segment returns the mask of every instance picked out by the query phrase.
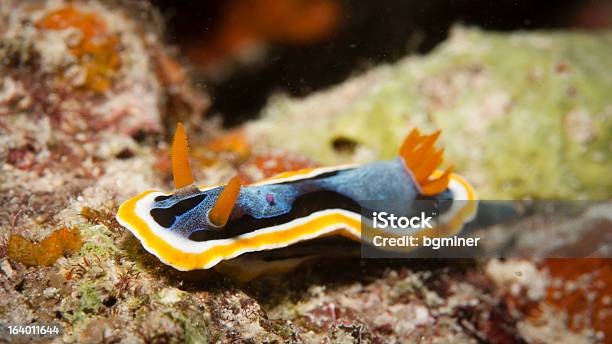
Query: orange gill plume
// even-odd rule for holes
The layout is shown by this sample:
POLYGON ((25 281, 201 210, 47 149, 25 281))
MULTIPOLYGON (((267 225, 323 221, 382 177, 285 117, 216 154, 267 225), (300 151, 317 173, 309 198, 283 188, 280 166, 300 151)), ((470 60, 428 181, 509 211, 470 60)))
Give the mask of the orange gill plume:
POLYGON ((443 159, 444 149, 435 149, 435 143, 442 131, 438 130, 431 135, 422 135, 419 130, 415 128, 410 133, 404 141, 400 149, 400 155, 403 159, 407 168, 410 170, 416 182, 420 189, 421 194, 426 195, 434 195, 443 191, 447 188, 452 170, 452 166, 448 168, 440 175, 434 176, 437 168, 441 165, 443 159))
POLYGON ((241 183, 239 177, 235 176, 227 184, 219 196, 214 206, 209 213, 209 219, 212 224, 218 227, 223 227, 227 222, 237 199, 241 188, 241 183))
POLYGON ((190 165, 190 157, 188 141, 183 125, 179 122, 176 129, 172 146, 172 162, 173 174, 175 189, 179 189, 192 184, 194 181, 190 165))

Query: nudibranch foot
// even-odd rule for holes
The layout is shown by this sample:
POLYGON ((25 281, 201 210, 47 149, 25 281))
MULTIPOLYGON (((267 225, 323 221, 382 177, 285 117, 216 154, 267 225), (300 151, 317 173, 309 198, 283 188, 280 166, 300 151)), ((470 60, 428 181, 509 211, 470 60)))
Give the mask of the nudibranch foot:
POLYGON ((284 273, 292 271, 307 262, 321 257, 313 255, 314 256, 281 259, 283 260, 267 261, 263 259, 248 257, 239 257, 221 262, 214 267, 216 271, 234 278, 242 282, 247 282, 257 278, 265 274, 284 273))

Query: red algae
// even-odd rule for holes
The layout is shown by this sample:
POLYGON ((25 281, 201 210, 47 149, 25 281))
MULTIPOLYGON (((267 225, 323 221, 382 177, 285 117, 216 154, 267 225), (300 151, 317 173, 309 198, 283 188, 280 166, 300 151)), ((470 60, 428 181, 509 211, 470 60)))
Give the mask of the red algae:
POLYGON ((299 170, 305 168, 316 167, 315 163, 309 159, 297 157, 286 153, 265 153, 256 156, 253 160, 253 164, 261 171, 264 177, 270 177, 283 172, 299 170))
POLYGON ((252 48, 261 44, 276 43, 311 44, 328 37, 338 29, 341 20, 342 12, 341 2, 334 0, 316 0, 312 1, 292 0, 285 1, 263 0, 235 0, 229 2, 225 10, 226 14, 215 35, 207 40, 201 39, 191 45, 186 52, 193 62, 205 69, 209 69, 217 63, 240 55, 252 48))
POLYGON ((585 259, 546 259, 543 264, 553 279, 563 281, 559 284, 554 283, 548 288, 545 301, 560 310, 565 310, 570 316, 568 326, 576 331, 591 327, 604 333, 607 339, 612 337, 612 312, 609 311, 612 300, 612 259, 598 258, 587 258, 585 259))
POLYGON ((250 146, 246 139, 242 130, 235 130, 227 133, 206 143, 205 148, 210 151, 217 154, 225 152, 235 154, 239 159, 243 160, 249 157, 251 153, 250 146))

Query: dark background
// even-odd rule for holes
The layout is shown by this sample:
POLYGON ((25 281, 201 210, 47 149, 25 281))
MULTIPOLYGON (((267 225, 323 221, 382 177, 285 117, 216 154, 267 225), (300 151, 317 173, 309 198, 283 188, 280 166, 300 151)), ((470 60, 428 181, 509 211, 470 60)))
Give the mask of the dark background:
MULTIPOLYGON (((331 35, 312 43, 268 42, 266 53, 258 62, 249 64, 233 63, 223 77, 209 75, 196 61, 192 61, 198 82, 205 86, 213 101, 212 109, 207 114, 222 114, 225 125, 231 126, 255 117, 272 92, 280 91, 296 96, 303 96, 315 91, 341 82, 350 76, 380 63, 395 61, 410 53, 426 53, 447 37, 450 27, 456 23, 492 30, 502 31, 569 28, 592 29, 610 26, 611 18, 601 14, 611 10, 610 1, 589 1, 571 0, 565 1, 501 0, 436 0, 432 1, 414 0, 340 0, 341 10, 340 23, 331 35)), ((181 51, 200 42, 214 40, 232 1, 187 1, 155 0, 154 4, 159 7, 166 21, 167 39, 181 51)))

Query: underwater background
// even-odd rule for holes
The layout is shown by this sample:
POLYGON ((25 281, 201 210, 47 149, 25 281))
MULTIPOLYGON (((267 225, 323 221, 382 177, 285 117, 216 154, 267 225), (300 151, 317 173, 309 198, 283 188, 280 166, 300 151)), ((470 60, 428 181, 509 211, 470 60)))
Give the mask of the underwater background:
POLYGON ((59 324, 63 333, 39 339, 0 332, 0 341, 14 342, 125 343, 171 342, 330 343, 483 342, 504 343, 602 343, 612 341, 612 261, 608 258, 612 239, 612 72, 612 4, 608 1, 448 1, 234 0, 221 2, 9 0, 0 4, 0 325, 59 324), (585 259, 544 259, 527 256, 505 259, 399 259, 324 258, 285 274, 265 276, 246 284, 212 271, 179 272, 161 263, 114 219, 120 203, 147 189, 172 190, 171 136, 180 120, 189 133, 194 175, 199 184, 222 184, 235 175, 250 183, 288 170, 394 158, 405 135, 415 126, 426 132, 442 129, 440 141, 446 152, 446 163, 471 182, 482 200, 514 200, 522 206, 520 220, 486 227, 500 245, 529 253, 534 247, 551 252, 566 249, 589 253, 585 259), (575 201, 584 209, 544 221, 532 208, 540 200, 575 201))

